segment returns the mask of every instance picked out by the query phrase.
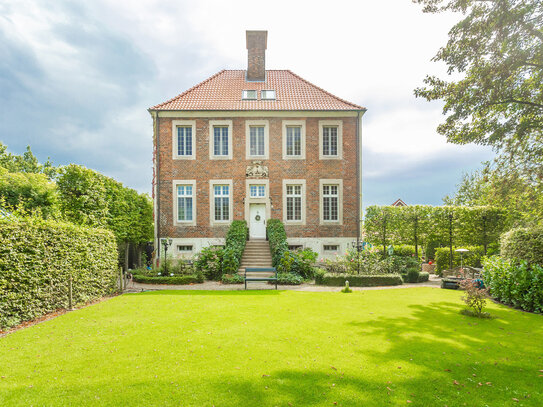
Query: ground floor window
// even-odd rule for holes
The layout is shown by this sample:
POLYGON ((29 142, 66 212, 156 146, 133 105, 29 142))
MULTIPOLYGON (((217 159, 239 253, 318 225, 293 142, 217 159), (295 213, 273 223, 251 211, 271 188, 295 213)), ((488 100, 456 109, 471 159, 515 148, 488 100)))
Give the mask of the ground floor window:
POLYGON ((338 189, 338 185, 323 185, 323 191, 322 189, 323 199, 323 221, 338 221, 338 204, 339 198, 338 189))
POLYGON ((215 221, 229 221, 230 206, 230 190, 229 185, 214 185, 214 200, 215 208, 214 213, 215 217, 215 221))
POLYGON ((286 185, 286 207, 287 217, 286 217, 288 221, 301 221, 302 217, 302 185, 286 185))

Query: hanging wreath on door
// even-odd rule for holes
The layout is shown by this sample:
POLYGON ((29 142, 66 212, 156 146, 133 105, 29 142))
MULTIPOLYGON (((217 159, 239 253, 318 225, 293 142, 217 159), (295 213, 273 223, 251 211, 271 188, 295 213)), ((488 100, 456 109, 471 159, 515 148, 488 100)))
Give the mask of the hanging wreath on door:
POLYGON ((259 214, 258 213, 255 217, 256 222, 257 221, 260 221, 261 218, 259 214))

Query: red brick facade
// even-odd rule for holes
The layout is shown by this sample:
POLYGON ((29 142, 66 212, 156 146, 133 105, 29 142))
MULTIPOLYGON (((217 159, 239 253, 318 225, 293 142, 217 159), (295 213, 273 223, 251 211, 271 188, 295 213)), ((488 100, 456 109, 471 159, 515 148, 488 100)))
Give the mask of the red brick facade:
POLYGON ((209 179, 231 179, 233 183, 233 194, 231 202, 233 206, 233 219, 245 219, 246 169, 255 160, 246 158, 246 120, 267 120, 269 124, 269 159, 261 161, 269 170, 269 198, 271 198, 271 218, 283 219, 283 179, 306 179, 306 225, 286 225, 287 237, 348 237, 353 238, 357 236, 357 223, 359 219, 357 177, 357 116, 350 115, 330 117, 292 117, 227 117, 221 116, 219 120, 232 120, 232 160, 211 160, 209 150, 209 121, 214 119, 198 117, 198 112, 194 112, 193 117, 183 119, 196 121, 195 138, 196 156, 194 160, 173 160, 173 148, 172 121, 179 118, 159 117, 159 137, 158 178, 159 184, 157 190, 160 214, 159 237, 186 238, 209 238, 224 237, 227 226, 210 226, 210 196, 209 179), (343 214, 342 225, 321 225, 319 209, 319 179, 341 179, 343 183, 343 204, 340 210, 343 214), (196 180, 196 226, 174 226, 174 193, 173 180, 196 180), (343 136, 343 159, 319 159, 319 120, 331 120, 342 120, 343 136), (305 159, 283 160, 283 147, 282 138, 283 120, 305 120, 306 131, 305 159))

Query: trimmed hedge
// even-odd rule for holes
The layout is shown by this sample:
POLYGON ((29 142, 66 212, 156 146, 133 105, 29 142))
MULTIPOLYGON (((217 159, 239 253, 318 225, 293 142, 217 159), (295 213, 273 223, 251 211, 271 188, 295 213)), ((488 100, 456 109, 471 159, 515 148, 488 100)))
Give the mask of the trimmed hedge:
MULTIPOLYGON (((484 255, 484 248, 481 246, 464 246, 465 249, 469 250, 469 252, 463 254, 463 265, 479 268, 482 266, 481 261, 484 255)), ((435 252, 436 268, 436 273, 440 275, 442 271, 450 268, 450 248, 437 248, 435 252)), ((453 267, 461 266, 461 254, 455 251, 458 248, 453 248, 453 267)))
POLYGON ((538 265, 543 266, 543 227, 536 228, 522 228, 514 229, 502 235, 501 240, 501 254, 505 259, 514 260, 521 260, 525 261, 531 265, 538 265))
POLYGON ((184 285, 198 283, 203 283, 203 277, 200 273, 200 275, 189 275, 169 277, 156 277, 141 275, 133 275, 133 281, 138 283, 153 284, 184 285))
POLYGON ((267 237, 269 241, 270 249, 272 257, 272 265, 278 269, 281 267, 281 258, 283 257, 283 253, 288 250, 287 237, 285 229, 283 224, 280 220, 276 219, 271 219, 267 221, 266 230, 267 237))
POLYGON ((418 279, 417 283, 425 282, 429 281, 429 273, 427 272, 419 272, 418 279))
POLYGON ((483 272, 483 280, 485 285, 489 291, 491 296, 502 302, 522 309, 528 311, 543 313, 543 266, 535 264, 530 265, 525 261, 510 261, 497 256, 492 256, 483 260, 484 269, 483 272))
POLYGON ((397 274, 373 275, 362 275, 340 274, 325 273, 324 275, 318 277, 318 284, 328 286, 344 286, 347 279, 351 287, 363 287, 382 286, 401 285, 403 282, 401 276, 397 274))
MULTIPOLYGON (((303 279, 300 275, 292 273, 278 273, 277 278, 277 284, 280 285, 300 285, 302 284, 304 280, 303 279)), ((275 282, 273 281, 269 281, 269 284, 275 284, 275 282)))
POLYGON ((108 230, 78 226, 69 223, 41 220, 34 217, 15 221, 0 220, 0 328, 7 328, 68 306, 68 284, 70 275, 73 281, 73 304, 84 303, 113 293, 117 290, 118 270, 117 245, 113 233, 108 230))
MULTIPOLYGON (((415 246, 413 245, 393 245, 393 254, 394 256, 405 257, 417 257, 413 255, 416 253, 415 252, 415 246)), ((419 244, 418 249, 418 257, 420 258, 422 254, 422 248, 419 244)), ((388 255, 388 251, 384 254, 388 255)), ((380 252, 383 253, 381 248, 380 252)))

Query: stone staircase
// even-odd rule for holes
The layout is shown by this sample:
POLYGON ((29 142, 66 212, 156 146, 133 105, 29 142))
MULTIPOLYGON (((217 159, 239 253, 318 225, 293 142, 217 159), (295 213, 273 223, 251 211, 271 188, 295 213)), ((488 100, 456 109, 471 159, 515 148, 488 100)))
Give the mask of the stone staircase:
MULTIPOLYGON (((245 273, 245 268, 250 267, 272 267, 272 259, 268 242, 264 239, 253 239, 246 242, 246 245, 238 272, 241 276, 245 273)), ((259 273, 262 278, 264 273, 259 273)))

